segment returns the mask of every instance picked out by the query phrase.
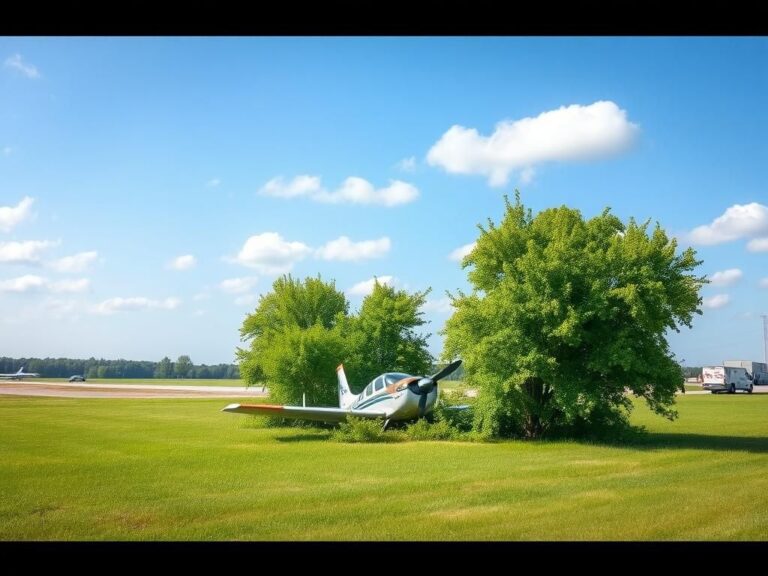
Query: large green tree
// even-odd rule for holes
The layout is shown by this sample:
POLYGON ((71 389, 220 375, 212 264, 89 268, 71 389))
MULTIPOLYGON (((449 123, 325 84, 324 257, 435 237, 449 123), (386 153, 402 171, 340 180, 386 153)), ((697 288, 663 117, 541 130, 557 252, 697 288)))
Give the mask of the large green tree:
POLYGON ((427 292, 411 294, 376 282, 372 293, 364 299, 358 314, 350 315, 348 303, 344 294, 336 289, 334 282, 325 282, 320 278, 307 278, 302 281, 285 276, 275 280, 272 291, 262 297, 255 311, 247 316, 241 329, 241 338, 251 344, 237 351, 241 374, 249 385, 267 383, 271 398, 280 403, 299 404, 304 394, 309 405, 337 405, 336 367, 343 362, 351 387, 358 390, 379 373, 392 370, 424 374, 430 369, 432 359, 426 347, 426 337, 416 334, 414 329, 424 324, 419 308, 424 304, 427 292))
POLYGON ((645 399, 655 413, 674 419, 674 393, 681 388, 682 373, 667 344, 664 332, 690 326, 694 314, 701 314, 699 290, 706 280, 692 272, 701 263, 691 248, 678 253, 676 240, 668 237, 658 224, 652 229, 631 219, 625 225, 607 209, 600 215, 586 221, 579 211, 565 207, 546 209, 534 217, 517 196, 514 204, 506 200, 506 213, 498 226, 489 220, 487 228, 479 226, 481 233, 472 252, 463 259, 473 290, 471 294, 460 294, 452 300, 456 311, 446 324, 445 356, 463 358, 470 383, 479 388, 474 427, 485 435, 517 435, 536 438, 556 428, 580 429, 623 420, 631 405, 626 391, 645 399))
POLYGON ((261 297, 256 310, 247 316, 241 329, 241 340, 250 342, 250 347, 237 350, 241 373, 248 385, 268 383, 271 397, 281 403, 293 404, 300 403, 304 393, 308 403, 316 405, 333 405, 337 403, 335 367, 343 360, 345 353, 344 341, 338 325, 347 315, 348 303, 344 294, 336 289, 334 282, 324 282, 320 277, 301 280, 286 275, 274 281, 271 292, 261 297))
POLYGON ((429 290, 411 294, 375 280, 372 292, 364 298, 359 313, 348 320, 344 327, 349 346, 348 365, 348 376, 359 386, 363 386, 378 375, 387 371, 396 371, 414 374, 426 374, 431 368, 433 359, 427 348, 427 335, 417 333, 415 329, 425 324, 420 308, 424 305, 429 290))

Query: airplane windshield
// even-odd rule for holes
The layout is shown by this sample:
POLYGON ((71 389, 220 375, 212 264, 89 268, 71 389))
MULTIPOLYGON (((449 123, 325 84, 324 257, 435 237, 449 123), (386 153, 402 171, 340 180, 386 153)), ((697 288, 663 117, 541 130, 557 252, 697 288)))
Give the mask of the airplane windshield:
POLYGON ((400 373, 389 373, 385 374, 386 385, 390 385, 409 376, 408 374, 400 373))

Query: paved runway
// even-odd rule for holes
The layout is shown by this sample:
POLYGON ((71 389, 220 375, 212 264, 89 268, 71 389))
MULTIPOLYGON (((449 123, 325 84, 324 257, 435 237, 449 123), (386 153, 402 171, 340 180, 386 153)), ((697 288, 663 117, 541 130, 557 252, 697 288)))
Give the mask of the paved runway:
POLYGON ((178 386, 115 384, 52 383, 47 382, 22 381, 18 382, 0 382, 0 394, 13 395, 82 398, 228 398, 263 397, 268 394, 259 387, 252 388, 238 387, 196 386, 178 386))

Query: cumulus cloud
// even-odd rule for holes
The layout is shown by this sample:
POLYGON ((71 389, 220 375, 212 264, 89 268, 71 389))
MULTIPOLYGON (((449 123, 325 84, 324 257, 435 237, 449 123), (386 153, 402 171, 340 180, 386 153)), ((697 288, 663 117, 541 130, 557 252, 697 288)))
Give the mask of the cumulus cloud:
POLYGON ((730 302, 730 296, 727 294, 717 294, 710 297, 703 298, 703 308, 715 309, 722 308, 730 302))
POLYGON ((92 308, 93 313, 105 315, 110 315, 117 312, 145 310, 150 309, 158 309, 171 310, 177 308, 181 302, 178 298, 170 297, 163 300, 155 300, 144 297, 131 297, 125 298, 119 297, 115 297, 103 301, 92 308))
POLYGON ((36 79, 41 76, 37 68, 33 65, 24 61, 23 57, 17 53, 5 59, 4 66, 7 68, 15 70, 19 72, 28 78, 32 79, 36 79))
POLYGON ((353 176, 346 179, 339 188, 329 191, 322 186, 320 176, 300 175, 286 183, 282 177, 273 178, 260 189, 260 194, 284 198, 307 197, 317 202, 332 203, 380 204, 389 207, 410 202, 416 199, 419 194, 418 189, 411 184, 398 180, 391 180, 389 186, 377 189, 369 182, 362 178, 353 176))
POLYGON ((197 261, 194 255, 186 254, 187 255, 182 255, 175 258, 170 262, 169 261, 168 268, 179 271, 187 270, 192 268, 196 265, 197 261))
POLYGON ((98 257, 98 251, 87 251, 68 256, 49 262, 48 266, 61 273, 79 273, 85 271, 98 257))
POLYGON ((381 285, 387 285, 392 286, 396 280, 390 275, 382 276, 376 277, 357 283, 348 290, 348 294, 362 296, 366 296, 372 293, 376 280, 381 285))
POLYGON ((86 278, 68 280, 70 279, 51 282, 47 278, 35 275, 26 275, 4 281, 0 281, 0 292, 11 292, 20 293, 36 291, 46 291, 54 293, 69 293, 84 292, 90 285, 90 280, 86 278))
POLYGON ((31 197, 26 196, 15 206, 0 206, 0 231, 9 232, 17 225, 29 217, 31 213, 31 207, 34 201, 31 197))
POLYGON ((217 187, 221 184, 221 180, 218 178, 212 178, 206 182, 206 187, 213 188, 217 187))
POLYGON ((0 242, 0 263, 11 263, 34 264, 39 262, 43 251, 49 247, 56 246, 59 242, 45 241, 24 241, 22 242, 0 242))
POLYGON ((231 294, 242 294, 252 289, 256 284, 258 279, 255 277, 243 277, 239 278, 233 278, 224 280, 219 284, 219 288, 224 292, 231 294))
MULTIPOLYGON (((688 235, 691 242, 703 245, 713 245, 728 242, 742 238, 768 235, 768 206, 763 205, 756 202, 743 205, 736 204, 726 209, 724 213, 709 224, 696 227, 688 235)), ((760 239, 751 250, 756 246, 763 246, 760 239)))
POLYGON ((357 242, 353 242, 346 236, 342 236, 334 240, 330 241, 316 251, 317 257, 325 260, 356 261, 367 259, 379 258, 385 255, 390 249, 390 239, 387 237, 383 237, 376 240, 369 240, 357 242))
POLYGON ((768 277, 767 277, 760 279, 759 285, 764 288, 768 288, 768 277))
POLYGON ((47 282, 45 278, 35 275, 25 275, 16 278, 0 281, 0 292, 6 292, 23 293, 33 291, 37 291, 43 289, 47 282))
POLYGON ((260 193, 264 195, 285 198, 292 198, 300 196, 312 196, 323 191, 320 177, 307 175, 301 175, 294 177, 290 182, 285 183, 282 177, 276 177, 269 181, 261 188, 260 193))
POLYGON ((739 268, 734 268, 716 272, 709 278, 711 285, 718 286, 727 286, 736 282, 742 278, 743 273, 739 268))
POLYGON ((542 113, 534 118, 528 117, 513 121, 507 120, 499 122, 490 136, 481 136, 477 129, 454 125, 432 146, 427 155, 427 160, 430 165, 441 167, 449 173, 466 174, 478 174, 488 177, 489 185, 500 186, 507 183, 511 172, 522 169, 522 180, 530 179, 533 175, 532 169, 534 165, 554 161, 595 159, 622 151, 630 146, 638 131, 638 126, 628 121, 626 112, 610 101, 599 101, 587 106, 573 105, 542 113))
POLYGON ((401 171, 411 173, 416 170, 416 159, 414 155, 410 157, 404 158, 397 163, 397 168, 401 171))
POLYGON ((751 252, 768 252, 768 237, 764 237, 760 238, 755 238, 749 241, 747 245, 747 249, 751 252))
POLYGON ((16 278, 0 281, 0 292, 51 292, 55 293, 66 292, 85 292, 92 283, 88 278, 80 278, 76 280, 60 280, 56 282, 51 282, 47 278, 33 274, 27 274, 16 278))
POLYGON ((471 242, 473 243, 466 244, 457 248, 450 253, 449 259, 459 262, 475 248, 476 244, 475 242, 471 242))
POLYGON ((283 239, 277 232, 267 232, 249 237, 235 258, 234 261, 244 266, 252 268, 263 274, 280 274, 289 272, 295 263, 303 259, 313 251, 310 247, 300 242, 289 242, 283 239))

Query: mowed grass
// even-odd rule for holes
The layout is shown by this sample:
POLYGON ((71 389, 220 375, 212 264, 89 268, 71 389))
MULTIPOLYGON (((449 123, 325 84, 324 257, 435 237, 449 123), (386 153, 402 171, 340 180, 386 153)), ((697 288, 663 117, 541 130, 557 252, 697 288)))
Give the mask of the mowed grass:
MULTIPOLYGON (((177 386, 212 386, 235 387, 245 387, 245 382, 240 379, 149 379, 95 378, 89 379, 84 384, 102 384, 106 385, 113 384, 134 384, 164 386, 172 385, 177 386)), ((68 378, 34 378, 30 380, 38 382, 69 383, 68 378)), ((75 382, 75 384, 83 384, 80 382, 75 382)))
POLYGON ((569 441, 473 443, 451 442, 412 442, 389 444, 344 444, 327 441, 327 431, 254 428, 250 418, 218 411, 229 401, 201 399, 179 400, 76 399, 0 397, 0 539, 7 540, 264 540, 765 540, 768 526, 768 395, 679 396, 680 419, 669 423, 639 406, 632 420, 649 428, 646 437, 628 446, 569 441))

